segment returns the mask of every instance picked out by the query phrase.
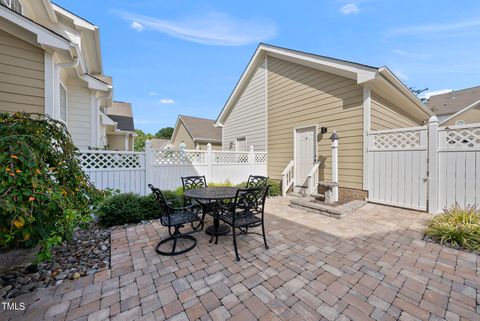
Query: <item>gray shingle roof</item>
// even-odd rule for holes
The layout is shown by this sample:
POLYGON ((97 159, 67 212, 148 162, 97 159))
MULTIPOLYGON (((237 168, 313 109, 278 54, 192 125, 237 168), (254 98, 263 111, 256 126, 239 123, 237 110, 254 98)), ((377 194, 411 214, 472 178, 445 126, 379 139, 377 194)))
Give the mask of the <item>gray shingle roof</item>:
POLYGON ((429 99, 428 103, 428 107, 437 115, 447 115, 455 113, 465 108, 475 102, 480 100, 480 86, 475 86, 477 87, 473 87, 432 96, 429 99))
POLYGON ((215 120, 181 115, 179 117, 194 140, 213 141, 222 141, 222 128, 217 127, 213 127, 215 120))
POLYGON ((126 131, 134 131, 134 124, 133 117, 131 117, 115 115, 108 114, 108 117, 112 119, 115 122, 117 122, 117 127, 119 130, 126 131))

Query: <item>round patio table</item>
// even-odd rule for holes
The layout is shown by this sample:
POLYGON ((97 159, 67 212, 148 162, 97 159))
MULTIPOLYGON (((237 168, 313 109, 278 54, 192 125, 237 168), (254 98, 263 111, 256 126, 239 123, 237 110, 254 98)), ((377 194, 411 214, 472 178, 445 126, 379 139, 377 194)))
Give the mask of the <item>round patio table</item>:
MULTIPOLYGON (((237 187, 207 187, 203 188, 200 188, 188 190, 184 192, 184 196, 193 199, 213 202, 218 203, 222 201, 234 199, 239 188, 237 187)), ((224 235, 229 233, 230 229, 227 225, 221 224, 215 212, 213 218, 214 224, 206 228, 206 233, 210 235, 224 235)))

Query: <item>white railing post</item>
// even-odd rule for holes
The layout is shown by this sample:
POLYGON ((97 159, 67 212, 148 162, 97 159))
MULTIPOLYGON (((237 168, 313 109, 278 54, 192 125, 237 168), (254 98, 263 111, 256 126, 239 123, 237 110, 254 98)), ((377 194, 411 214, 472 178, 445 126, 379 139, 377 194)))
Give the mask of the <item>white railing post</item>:
POLYGON ((333 183, 337 183, 337 186, 332 187, 332 202, 338 202, 338 140, 339 138, 335 130, 333 132, 330 138, 332 142, 332 181, 333 183))
POLYGON ((428 127, 428 199, 428 209, 430 214, 437 214, 439 210, 438 207, 438 120, 436 116, 432 116, 429 120, 428 127))
POLYGON ((213 176, 212 175, 212 170, 213 156, 212 147, 211 143, 208 143, 207 146, 206 160, 207 166, 207 178, 206 176, 207 181, 212 181, 213 176))
POLYGON ((153 169, 152 164, 153 166, 153 153, 151 147, 151 141, 146 139, 145 144, 145 162, 144 166, 145 170, 145 181, 146 187, 145 194, 148 194, 149 192, 148 184, 150 184, 154 185, 153 169))
POLYGON ((248 160, 250 172, 250 174, 254 175, 258 174, 254 172, 255 159, 254 148, 253 146, 250 146, 248 152, 248 160))

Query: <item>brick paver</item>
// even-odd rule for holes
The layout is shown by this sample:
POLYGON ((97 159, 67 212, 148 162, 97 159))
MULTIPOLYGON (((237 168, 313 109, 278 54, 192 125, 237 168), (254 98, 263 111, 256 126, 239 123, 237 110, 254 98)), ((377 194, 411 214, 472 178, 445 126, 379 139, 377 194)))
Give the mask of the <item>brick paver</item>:
POLYGON ((422 241, 422 231, 430 216, 424 213, 370 204, 341 220, 321 216, 288 207, 288 198, 268 199, 266 221, 269 249, 264 249, 262 239, 255 235, 241 235, 237 238, 242 261, 235 262, 231 237, 220 237, 218 245, 208 242, 209 238, 203 232, 195 235, 198 243, 193 251, 174 257, 163 257, 156 254, 154 248, 159 239, 165 237, 168 231, 157 222, 114 230, 112 234, 111 269, 74 281, 67 281, 55 288, 43 289, 14 299, 27 305, 26 311, 2 311, 0 320, 228 320, 472 320, 480 320, 480 274, 479 256, 422 241))

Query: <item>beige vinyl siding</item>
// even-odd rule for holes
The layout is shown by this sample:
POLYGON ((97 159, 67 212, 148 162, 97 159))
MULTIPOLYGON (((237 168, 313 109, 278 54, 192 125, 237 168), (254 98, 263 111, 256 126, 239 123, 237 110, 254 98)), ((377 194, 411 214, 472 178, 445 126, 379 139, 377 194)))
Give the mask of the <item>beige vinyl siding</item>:
POLYGON ((268 175, 274 179, 281 179, 281 173, 290 161, 294 159, 293 146, 294 128, 303 126, 316 125, 329 128, 327 134, 318 136, 318 157, 325 160, 325 168, 321 169, 321 179, 331 180, 331 142, 329 138, 332 132, 336 130, 340 138, 339 143, 339 183, 341 187, 362 189, 362 157, 363 135, 363 88, 353 80, 285 61, 276 58, 268 57, 268 148, 268 175))
POLYGON ((266 109, 265 111, 266 97, 265 92, 266 88, 265 65, 265 60, 256 70, 244 91, 234 106, 231 112, 228 116, 223 128, 223 150, 235 150, 235 139, 245 137, 248 146, 253 146, 256 151, 265 151, 266 147, 266 109), (231 141, 233 143, 230 149, 231 141))
POLYGON ((371 100, 371 130, 381 130, 412 127, 421 126, 422 122, 419 120, 413 120, 412 117, 401 111, 401 109, 393 104, 387 101, 381 97, 374 93, 372 93, 371 100))
POLYGON ((0 30, 0 112, 13 112, 22 111, 30 113, 44 113, 45 109, 44 68, 44 51, 33 45, 17 38, 10 34, 0 30))
POLYGON ((80 148, 86 148, 91 146, 91 115, 92 109, 90 91, 88 88, 82 87, 76 84, 66 84, 67 92, 67 117, 68 129, 76 146, 80 148))
POLYGON ((125 136, 123 135, 108 135, 107 133, 108 149, 109 150, 125 151, 125 136))
MULTIPOLYGON (((222 150, 222 144, 218 143, 211 143, 212 147, 212 150, 222 150)), ((207 147, 208 143, 197 143, 198 149, 201 150, 207 150, 207 147)), ((195 149, 197 148, 196 146, 195 149)))
POLYGON ((175 149, 179 149, 179 146, 182 141, 184 141, 187 149, 195 149, 195 145, 192 138, 186 129, 182 121, 179 121, 178 124, 179 127, 176 133, 175 137, 173 137, 172 141, 172 145, 173 145, 175 149))
POLYGON ((466 125, 467 124, 476 123, 480 123, 480 109, 471 109, 469 110, 456 116, 445 123, 441 125, 444 126, 450 126, 454 125, 458 121, 464 121, 466 125))

